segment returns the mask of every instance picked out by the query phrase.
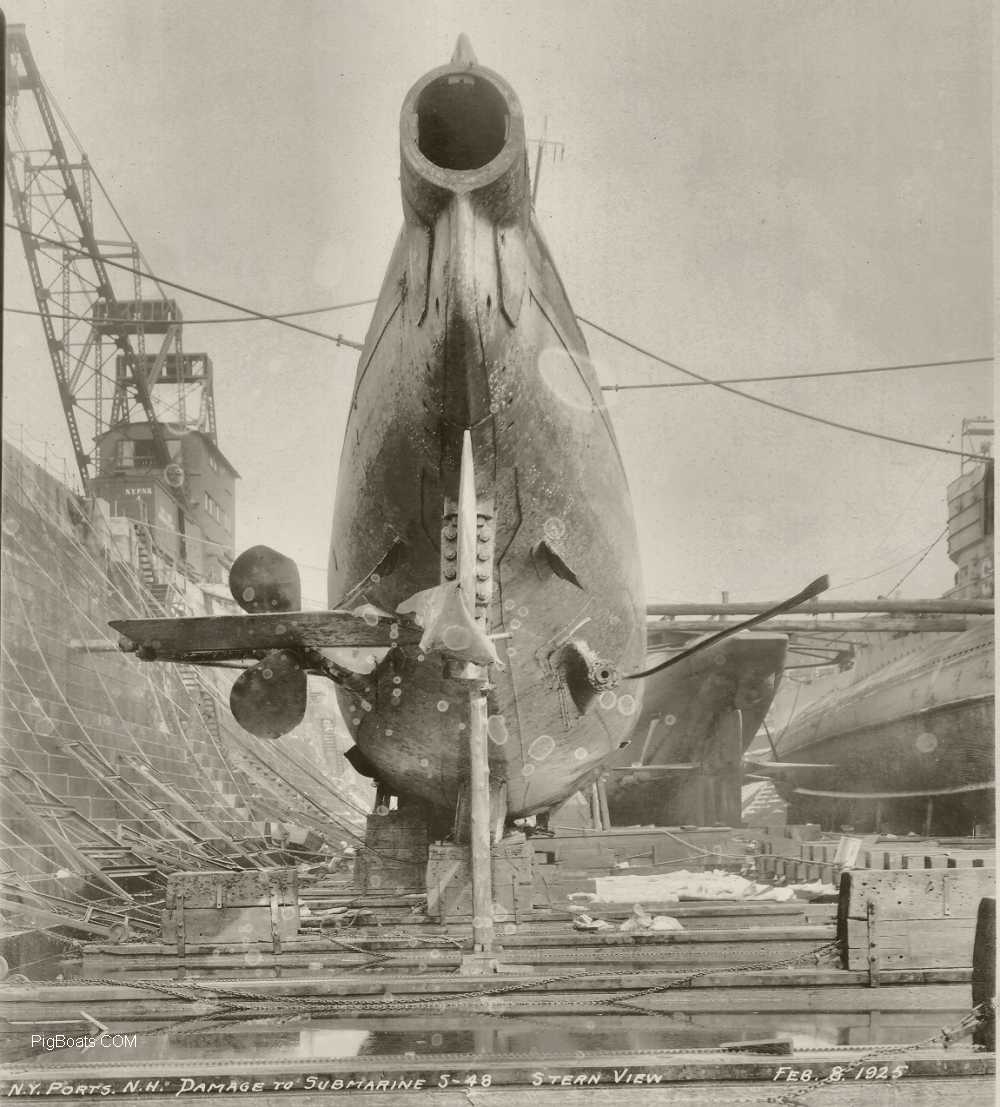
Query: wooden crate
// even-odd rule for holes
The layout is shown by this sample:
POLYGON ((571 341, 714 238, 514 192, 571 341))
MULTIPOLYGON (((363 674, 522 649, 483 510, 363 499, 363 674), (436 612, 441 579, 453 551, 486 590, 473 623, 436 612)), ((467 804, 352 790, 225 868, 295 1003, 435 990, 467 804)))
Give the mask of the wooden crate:
MULTIPOLYGON (((468 846, 436 844, 429 846, 427 872, 427 915, 441 922, 466 920, 472 917, 472 879, 468 846)), ((500 843, 493 846, 492 870, 494 915, 496 919, 507 917, 516 921, 526 919, 533 909, 534 895, 533 846, 527 840, 511 843, 500 843)))
POLYGON ((298 874, 294 868, 278 868, 267 870, 182 872, 168 875, 165 904, 162 914, 162 940, 175 946, 177 953, 183 955, 187 946, 213 945, 231 942, 268 942, 275 952, 280 952, 282 940, 294 937, 299 930, 298 874))
POLYGON ((977 909, 982 898, 995 895, 995 870, 991 868, 946 868, 910 870, 856 870, 842 873, 838 906, 838 932, 845 969, 868 969, 875 984, 880 969, 971 968, 977 909))

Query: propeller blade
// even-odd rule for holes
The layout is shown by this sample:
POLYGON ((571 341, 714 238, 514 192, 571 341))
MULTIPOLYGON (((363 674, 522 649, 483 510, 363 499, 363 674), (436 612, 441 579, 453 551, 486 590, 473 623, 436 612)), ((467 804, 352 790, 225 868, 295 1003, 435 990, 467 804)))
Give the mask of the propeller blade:
POLYGON ((292 730, 303 720, 307 703, 307 677, 294 654, 289 651, 281 650, 269 653, 254 667, 241 674, 232 687, 230 695, 230 708, 237 722, 246 730, 260 738, 276 739, 292 730))
POLYGON ((829 576, 823 575, 812 582, 792 597, 740 623, 734 624, 711 636, 696 643, 689 648, 644 671, 627 675, 622 679, 638 679, 647 677, 679 663, 690 656, 738 633, 749 629, 797 607, 813 598, 824 591, 829 587, 829 576))
POLYGON ((234 562, 229 573, 229 587, 236 602, 247 612, 256 614, 301 610, 301 588, 299 571, 293 560, 263 544, 246 549, 234 562))

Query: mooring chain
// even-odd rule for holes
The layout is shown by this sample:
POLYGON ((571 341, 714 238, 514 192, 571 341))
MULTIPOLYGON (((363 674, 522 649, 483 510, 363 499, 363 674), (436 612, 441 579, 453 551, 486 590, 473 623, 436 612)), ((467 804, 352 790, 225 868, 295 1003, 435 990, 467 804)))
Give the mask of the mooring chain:
MULTIPOLYGON (((612 996, 596 1002, 592 1000, 562 1001, 562 1005, 589 1009, 604 1005, 628 1005, 628 1001, 649 994, 687 986, 699 977, 722 974, 736 974, 784 967, 812 959, 819 960, 824 954, 837 950, 839 946, 836 940, 807 953, 776 961, 762 961, 725 969, 713 967, 624 996, 612 996)), ((388 1007, 400 1005, 417 1006, 449 1003, 466 1000, 481 1000, 525 990, 534 986, 570 980, 574 981, 626 977, 634 975, 634 968, 612 972, 585 971, 540 978, 536 977, 500 988, 430 997, 421 1000, 372 1003, 364 1005, 370 1007, 388 1007)), ((655 1013, 646 1008, 636 1006, 636 1010, 646 1014, 655 1013)))
MULTIPOLYGON (((361 997, 295 997, 294 1002, 314 1012, 341 1009, 345 1006, 367 1010, 396 1009, 458 1004, 464 1001, 481 1001, 549 984, 562 982, 625 977, 634 975, 634 969, 611 972, 582 971, 545 977, 532 977, 500 987, 416 998, 368 999, 361 997)), ((604 1005, 631 1005, 644 1014, 656 1013, 629 1002, 646 995, 689 986, 695 980, 705 976, 742 973, 781 968, 811 960, 819 961, 823 956, 838 949, 838 943, 833 941, 806 953, 776 961, 759 961, 727 969, 712 967, 622 996, 612 996, 596 1002, 592 1000, 562 1001, 562 1005, 590 1009, 604 1005)), ((217 998, 259 1000, 281 1011, 293 999, 281 1000, 270 996, 213 989, 217 998)))
MULTIPOLYGON (((574 973, 543 977, 533 977, 499 988, 450 993, 433 996, 405 999, 394 997, 390 1000, 380 999, 366 1000, 362 998, 354 999, 347 997, 340 999, 319 998, 315 1001, 320 1008, 337 1008, 348 1004, 368 1010, 372 1009, 417 1008, 444 1004, 448 1005, 468 1000, 482 1000, 539 986, 562 981, 607 976, 607 973, 574 972, 574 973)), ((631 975, 628 971, 609 975, 631 975)))
POLYGON ((340 948, 345 949, 349 951, 358 953, 369 958, 370 964, 362 967, 371 967, 371 964, 389 962, 392 960, 391 951, 380 952, 371 950, 364 947, 353 944, 342 939, 337 939, 324 935, 325 940, 340 948))
MULTIPOLYGON (((545 977, 532 977, 494 989, 470 991, 408 1000, 356 1000, 352 1005, 367 1008, 416 1007, 453 1004, 467 1000, 480 1001, 553 983, 594 979, 621 978, 634 975, 634 968, 610 972, 589 970, 545 977)), ((713 967, 639 991, 630 996, 612 997, 596 1002, 592 1000, 563 1001, 562 1005, 591 1009, 596 1006, 626 1003, 630 999, 660 991, 687 986, 699 977, 724 973, 754 972, 763 969, 779 968, 811 959, 817 960, 825 954, 839 948, 838 943, 834 941, 807 953, 777 961, 762 961, 727 969, 713 967)), ((339 1001, 319 1000, 322 1007, 336 1007, 352 1001, 346 998, 339 1001)), ((637 1007, 643 1014, 652 1014, 647 1008, 637 1007)))
MULTIPOLYGON (((957 1022, 920 1042, 909 1044, 889 1044, 872 1048, 860 1058, 832 1068, 830 1074, 821 1081, 762 1099, 758 1097, 733 1099, 734 1104, 764 1103, 784 1107, 807 1107, 806 1097, 826 1087, 841 1083, 846 1069, 861 1069, 880 1060, 887 1054, 908 1054, 941 1043, 945 1044, 965 1035, 981 1021, 987 1011, 995 1007, 995 1000, 988 1000, 972 1008, 957 1022)), ((439 999, 446 1002, 450 999, 472 997, 485 998, 537 984, 590 976, 631 976, 631 970, 610 974, 574 974, 534 979, 489 992, 471 992, 439 999)), ((282 1017, 289 1004, 308 1001, 308 997, 287 997, 282 1000, 246 993, 246 998, 259 998, 275 1009, 275 1015, 283 1023, 316 1011, 317 1007, 306 1002, 306 1010, 282 1017)), ((215 1025, 218 1018, 241 1013, 238 1004, 198 1018, 165 1030, 187 1033, 215 1025)), ((787 966, 821 954, 837 944, 831 943, 808 954, 775 962, 759 962, 727 971, 735 973, 787 966)), ((720 970, 707 969, 638 993, 642 995, 688 985, 694 980, 720 970)), ((720 1047, 676 1047, 656 1050, 659 1055, 717 1054, 720 1047)), ((183 988, 156 981, 142 981, 127 986, 146 987, 186 999, 183 988)), ((73 983, 121 986, 121 982, 105 978, 79 979, 73 983)), ((258 1010, 256 1022, 266 1022, 273 1017, 258 1010)), ((826 1051, 850 1052, 854 1047, 829 1047, 826 1051)), ((521 1055, 508 1055, 513 1059, 535 1057, 535 1054, 521 1055)), ((626 1054, 646 1054, 649 1050, 632 1050, 626 1054)), ((402 1002, 394 1000, 381 1005, 394 1006, 402 1002)), ((335 1005, 322 1001, 318 1008, 335 1005)), ((243 999, 243 993, 231 993, 243 999)), ((727 1053, 740 1051, 728 1048, 727 1053)), ((658 1013, 645 1010, 646 1015, 658 1013)))
MULTIPOLYGON (((358 999, 353 1001, 368 1008, 410 1006, 415 1007, 496 997, 558 982, 634 976, 634 968, 610 972, 586 970, 543 977, 530 977, 488 990, 475 990, 404 1000, 395 998, 388 1001, 358 999)), ((71 978, 63 981, 50 982, 58 986, 92 985, 156 990, 173 997, 191 1002, 201 999, 227 999, 260 1003, 279 1004, 285 1002, 267 994, 234 990, 200 983, 172 983, 151 979, 124 981, 113 978, 71 978)), ((611 998, 606 1002, 623 1004, 646 995, 689 985, 695 980, 705 976, 720 974, 735 974, 780 968, 810 960, 818 962, 825 955, 839 949, 838 941, 834 941, 802 954, 777 961, 764 960, 724 969, 712 967, 629 994, 611 998)), ((324 997, 295 997, 294 1002, 309 1005, 338 1006, 351 1002, 350 997, 331 999, 324 997)), ((371 957, 372 962, 392 962, 391 954, 374 953, 346 942, 336 941, 342 947, 371 957)), ((579 1002, 577 1006, 594 1006, 587 1002, 579 1002)))
POLYGON ((696 979, 724 972, 736 974, 783 968, 811 960, 818 964, 822 957, 840 950, 840 941, 836 939, 824 945, 804 953, 778 961, 763 961, 753 962, 723 970, 711 967, 688 975, 678 980, 673 980, 628 994, 612 998, 609 1002, 615 1005, 632 1006, 637 1010, 650 1014, 649 1009, 637 1005, 632 1002, 636 999, 681 987, 690 987, 696 979))
POLYGON ((76 977, 57 981, 32 982, 33 986, 43 982, 45 987, 102 986, 118 988, 126 987, 147 990, 155 990, 182 1000, 193 1001, 203 997, 199 990, 200 986, 194 983, 185 984, 181 982, 171 983, 153 979, 142 979, 130 981, 113 978, 93 978, 76 977))
POLYGON ((452 947, 461 951, 463 947, 463 940, 447 934, 430 935, 426 936, 411 934, 401 931, 385 930, 379 936, 379 940, 391 939, 410 942, 415 946, 422 943, 426 945, 437 945, 443 949, 452 947))
MULTIPOLYGON (((908 1044, 888 1044, 872 1048, 865 1056, 851 1063, 850 1067, 859 1070, 880 1060, 887 1054, 899 1055, 914 1052, 940 1043, 946 1045, 955 1038, 964 1036, 981 1021, 989 1007, 993 1005, 993 1000, 975 1005, 958 1022, 947 1028, 943 1028, 934 1035, 920 1042, 908 1044)), ((804 1107, 805 1097, 827 1087, 842 1083, 843 1069, 847 1066, 834 1066, 829 1075, 822 1080, 767 1099, 763 1102, 791 1107, 804 1107)), ((898 1077, 890 1077, 885 1082, 894 1084, 898 1077)))

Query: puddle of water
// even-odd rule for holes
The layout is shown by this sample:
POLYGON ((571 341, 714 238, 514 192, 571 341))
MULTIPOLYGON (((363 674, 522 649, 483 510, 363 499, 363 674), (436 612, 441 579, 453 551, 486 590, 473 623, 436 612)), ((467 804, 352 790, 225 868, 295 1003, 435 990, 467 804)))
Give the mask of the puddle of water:
POLYGON ((721 1012, 633 1014, 511 1015, 475 1011, 441 1013, 419 1009, 389 1017, 301 1013, 294 1000, 285 1005, 269 1005, 259 1018, 232 1019, 210 1017, 106 1022, 106 1038, 86 1050, 79 1039, 101 1035, 93 1023, 67 1005, 64 1020, 20 1024, 9 1020, 0 1039, 1 1054, 10 1062, 46 1059, 58 1064, 85 1060, 213 1060, 251 1057, 262 1060, 447 1054, 483 1056, 566 1054, 584 1056, 600 1051, 657 1050, 714 1047, 722 1043, 781 1037, 791 1038, 794 1048, 918 1042, 960 1017, 961 1011, 841 1013, 834 1015, 780 1012, 761 1013, 721 1012), (61 1035, 73 1040, 61 1048, 47 1049, 42 1041, 61 1035))

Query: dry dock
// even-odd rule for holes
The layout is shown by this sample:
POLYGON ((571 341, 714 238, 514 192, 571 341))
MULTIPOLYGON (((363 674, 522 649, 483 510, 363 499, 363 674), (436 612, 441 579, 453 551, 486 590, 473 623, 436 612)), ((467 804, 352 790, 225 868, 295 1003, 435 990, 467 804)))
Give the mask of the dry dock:
MULTIPOLYGON (((669 915, 677 929, 643 929, 633 904, 586 902, 586 917, 601 930, 575 929, 582 912, 571 889, 593 887, 595 876, 578 867, 526 917, 498 924, 496 949, 474 954, 468 922, 437 920, 420 893, 358 894, 343 874, 303 878, 294 902, 280 902, 290 869, 182 880, 183 920, 174 899, 158 938, 91 942, 64 979, 30 982, 14 974, 0 991, 6 1041, 0 1095, 11 1102, 118 1100, 312 1103, 360 1093, 366 1103, 604 1103, 609 1102, 866 1104, 992 1101, 995 1058, 982 1039, 985 1011, 973 963, 979 902, 993 889, 992 843, 907 843, 913 868, 865 867, 891 851, 868 848, 839 877, 839 895, 815 900, 645 902, 647 918, 669 915), (41 1051, 28 1045, 31 1036, 94 1039, 93 1046, 41 1051), (248 882, 263 894, 239 907, 223 902, 222 884, 249 901, 248 882), (960 863, 923 867, 942 853, 964 853, 960 863), (199 906, 198 889, 215 888, 213 906, 199 906)), ((827 865, 821 851, 836 844, 807 828, 758 837, 760 858, 801 854, 803 865, 827 865)), ((540 841, 545 850, 580 860, 577 837, 540 841)), ((607 834, 589 848, 610 849, 607 834)))

